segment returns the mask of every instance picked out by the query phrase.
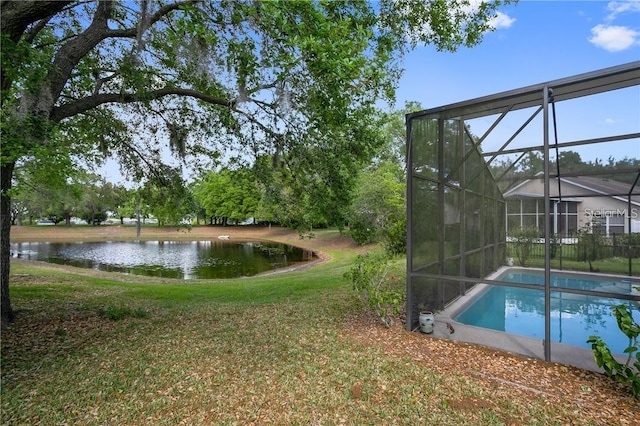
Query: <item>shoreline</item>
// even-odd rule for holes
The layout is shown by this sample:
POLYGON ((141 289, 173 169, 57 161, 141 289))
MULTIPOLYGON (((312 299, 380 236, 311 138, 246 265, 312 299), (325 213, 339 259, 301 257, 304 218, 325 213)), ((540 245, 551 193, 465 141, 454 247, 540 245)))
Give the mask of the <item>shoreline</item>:
MULTIPOLYGON (((348 235, 322 230, 317 238, 301 238, 296 230, 277 226, 263 226, 247 225, 227 226, 205 225, 194 226, 190 229, 171 227, 144 226, 139 239, 136 238, 136 227, 129 225, 72 226, 59 225, 45 226, 26 226, 11 226, 11 243, 36 242, 76 242, 139 241, 169 240, 178 241, 216 240, 227 241, 270 241, 282 243, 312 251, 316 259, 300 264, 276 269, 257 274, 251 277, 262 277, 303 270, 321 265, 332 259, 327 251, 357 247, 348 235)), ((99 275, 115 279, 119 281, 193 283, 215 281, 219 279, 194 279, 190 280, 165 278, 101 271, 65 265, 54 264, 42 261, 34 261, 11 257, 11 263, 34 262, 40 267, 67 271, 75 274, 95 276, 99 275)))
MULTIPOLYGON (((68 227, 64 225, 53 225, 49 226, 27 225, 17 226, 13 225, 11 229, 11 242, 31 242, 60 241, 74 242, 80 238, 84 241, 102 241, 117 240, 121 241, 136 240, 136 225, 105 225, 95 226, 73 225, 68 227)), ((299 239, 296 231, 288 228, 271 226, 265 227, 250 225, 227 226, 205 225, 199 225, 188 228, 178 228, 174 226, 164 226, 146 225, 141 228, 140 241, 167 238, 178 240, 195 240, 199 238, 208 238, 217 239, 222 236, 270 239, 280 238, 291 239, 295 237, 299 239)))

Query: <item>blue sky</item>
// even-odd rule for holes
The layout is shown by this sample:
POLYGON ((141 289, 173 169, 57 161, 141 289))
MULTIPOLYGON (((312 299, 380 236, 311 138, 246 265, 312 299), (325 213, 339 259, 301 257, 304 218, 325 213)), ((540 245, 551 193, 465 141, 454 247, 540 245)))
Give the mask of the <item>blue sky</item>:
MULTIPOLYGON (((404 61, 405 72, 397 92, 398 107, 408 100, 419 101, 424 108, 432 108, 466 100, 640 60, 640 0, 628 1, 542 1, 523 0, 502 7, 493 32, 486 34, 481 44, 472 48, 461 48, 455 52, 438 52, 432 47, 419 48, 407 55, 404 61)), ((558 122, 560 141, 602 136, 610 132, 615 125, 620 133, 640 132, 640 87, 600 95, 589 102, 574 102, 571 108, 558 106, 558 122)), ((584 160, 606 159, 611 155, 615 158, 640 157, 640 141, 635 140, 625 144, 594 146, 579 152, 584 160)))

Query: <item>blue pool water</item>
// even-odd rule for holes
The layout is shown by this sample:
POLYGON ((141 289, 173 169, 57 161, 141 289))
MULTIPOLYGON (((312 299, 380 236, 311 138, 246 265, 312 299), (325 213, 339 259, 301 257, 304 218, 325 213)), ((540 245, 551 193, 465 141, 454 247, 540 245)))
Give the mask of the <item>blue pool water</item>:
MULTIPOLYGON (((587 296, 551 291, 551 341, 589 348, 592 346, 585 341, 592 335, 597 335, 603 338, 613 353, 622 354, 631 342, 619 329, 611 308, 622 303, 629 305, 635 322, 640 324, 640 309, 637 303, 593 296, 587 296)), ((544 339, 544 291, 511 287, 493 286, 483 293, 468 307, 454 319, 461 323, 540 339, 544 339)), ((628 294, 630 290, 630 282, 619 280, 604 281, 591 276, 577 276, 559 274, 552 276, 551 286, 557 286, 595 290, 600 289, 608 291, 628 294)), ((544 273, 517 271, 504 272, 497 280, 544 285, 544 273)))

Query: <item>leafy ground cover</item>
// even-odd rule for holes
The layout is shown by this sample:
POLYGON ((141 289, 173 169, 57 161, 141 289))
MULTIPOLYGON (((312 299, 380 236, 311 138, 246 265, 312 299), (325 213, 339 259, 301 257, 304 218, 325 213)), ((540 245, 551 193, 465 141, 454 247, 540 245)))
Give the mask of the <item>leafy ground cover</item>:
MULTIPOLYGON (((130 276, 16 260, 12 265, 12 298, 18 321, 2 332, 2 424, 321 424, 332 425, 391 424, 496 425, 600 424, 633 425, 640 423, 640 402, 603 375, 553 363, 529 359, 488 348, 443 340, 405 331, 401 324, 387 329, 361 308, 343 276, 361 249, 336 231, 318 231, 315 239, 300 240, 295 232, 279 229, 201 227, 188 233, 169 229, 143 230, 147 238, 214 238, 219 234, 267 238, 313 248, 321 252, 322 263, 297 271, 235 280, 179 281, 130 276)), ((118 227, 41 229, 25 227, 12 230, 15 239, 48 239, 127 238, 136 231, 118 227)))

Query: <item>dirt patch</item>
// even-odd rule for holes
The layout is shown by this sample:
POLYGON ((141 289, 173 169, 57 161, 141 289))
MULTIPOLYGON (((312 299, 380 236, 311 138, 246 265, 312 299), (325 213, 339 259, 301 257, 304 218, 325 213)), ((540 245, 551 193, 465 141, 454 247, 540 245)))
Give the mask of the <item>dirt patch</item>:
MULTIPOLYGON (((173 227, 143 227, 139 240, 143 241, 156 240, 201 240, 232 239, 243 240, 251 239, 276 241, 307 248, 314 248, 331 250, 345 248, 353 248, 358 247, 348 235, 333 231, 322 232, 315 238, 302 237, 297 231, 288 228, 272 226, 263 227, 259 226, 197 226, 190 229, 177 229, 173 227)), ((66 242, 89 241, 136 241, 136 227, 115 225, 91 227, 59 225, 55 226, 12 226, 11 231, 11 242, 43 242, 47 241, 66 242)))
MULTIPOLYGON (((111 225, 91 227, 85 226, 71 226, 58 225, 54 226, 12 226, 11 231, 11 242, 32 241, 101 241, 114 240, 119 241, 136 240, 136 226, 111 225)), ((196 226, 189 229, 184 228, 145 226, 141 231, 140 240, 155 240, 159 239, 176 240, 217 239, 222 236, 226 236, 238 238, 269 238, 300 239, 296 231, 281 227, 235 226, 196 226)))
POLYGON ((464 398, 448 401, 448 405, 452 408, 459 410, 468 410, 472 411, 483 410, 491 410, 495 408, 495 404, 490 401, 483 399, 468 397, 464 398))

